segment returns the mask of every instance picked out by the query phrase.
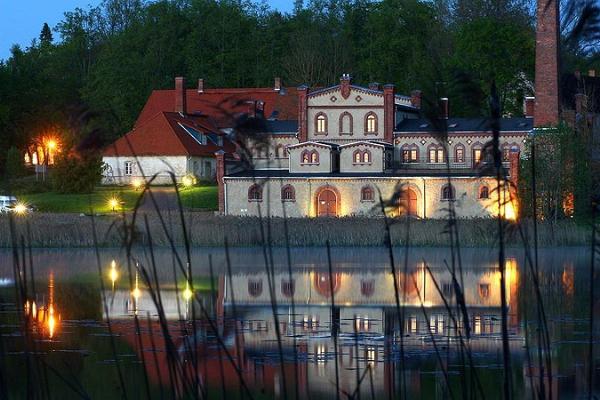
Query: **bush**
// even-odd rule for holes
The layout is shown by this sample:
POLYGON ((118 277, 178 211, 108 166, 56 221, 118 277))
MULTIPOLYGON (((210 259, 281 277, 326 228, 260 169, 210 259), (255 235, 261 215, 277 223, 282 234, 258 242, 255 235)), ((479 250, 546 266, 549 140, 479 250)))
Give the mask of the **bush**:
POLYGON ((54 189, 60 193, 91 193, 100 182, 105 167, 99 154, 85 154, 69 153, 59 157, 56 161, 52 175, 54 189))
POLYGON ((6 153, 6 160, 5 171, 7 179, 15 179, 24 176, 26 172, 22 156, 18 149, 12 146, 6 153))

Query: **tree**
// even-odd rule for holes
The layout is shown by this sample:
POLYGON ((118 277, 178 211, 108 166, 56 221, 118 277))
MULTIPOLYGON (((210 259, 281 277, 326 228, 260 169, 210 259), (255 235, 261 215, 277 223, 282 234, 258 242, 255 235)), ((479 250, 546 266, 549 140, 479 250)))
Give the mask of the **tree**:
POLYGON ((8 151, 6 157, 5 176, 9 179, 14 179, 23 176, 25 173, 25 169, 23 160, 23 156, 19 150, 13 146, 8 151))
POLYGON ((46 46, 51 44, 53 40, 53 38, 51 30, 48 24, 44 23, 39 37, 41 46, 46 46))

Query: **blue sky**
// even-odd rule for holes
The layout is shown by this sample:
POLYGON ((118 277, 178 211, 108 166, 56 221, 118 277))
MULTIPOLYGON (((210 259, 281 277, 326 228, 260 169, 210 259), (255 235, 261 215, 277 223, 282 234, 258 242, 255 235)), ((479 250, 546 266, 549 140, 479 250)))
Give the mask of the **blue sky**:
MULTIPOLYGON (((47 22, 52 29, 56 24, 62 20, 64 12, 72 10, 77 7, 86 8, 90 5, 95 6, 99 4, 102 0, 0 0, 0 59, 7 59, 10 54, 10 49, 13 44, 18 44, 22 47, 26 47, 30 45, 32 39, 38 37, 44 22, 47 22)), ((277 0, 268 2, 273 8, 277 8, 283 11, 287 11, 291 10, 293 4, 293 0, 277 0)))

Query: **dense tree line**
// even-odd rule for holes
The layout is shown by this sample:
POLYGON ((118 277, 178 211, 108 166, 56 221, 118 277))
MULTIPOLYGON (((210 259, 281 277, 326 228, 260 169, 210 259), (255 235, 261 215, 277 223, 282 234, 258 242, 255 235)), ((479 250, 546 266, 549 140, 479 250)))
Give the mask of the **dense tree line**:
MULTIPOLYGON (((335 83, 343 72, 351 73, 356 82, 364 84, 373 81, 394 83, 401 94, 420 88, 429 100, 443 95, 451 98, 452 114, 464 116, 486 114, 489 85, 493 80, 499 88, 504 114, 520 114, 522 96, 530 93, 534 63, 534 4, 529 0, 312 0, 306 4, 297 0, 292 13, 281 13, 262 3, 235 0, 163 0, 148 2, 140 0, 105 0, 99 7, 66 12, 62 21, 51 30, 45 24, 39 36, 26 48, 13 47, 9 59, 0 63, 0 166, 5 165, 6 149, 12 146, 22 149, 35 138, 48 133, 59 133, 67 149, 76 144, 78 149, 98 148, 128 131, 152 89, 172 88, 174 75, 186 75, 190 84, 202 76, 211 87, 248 87, 272 85, 274 76, 281 76, 286 85, 327 85, 335 83)), ((571 64, 590 62, 589 50, 582 53, 581 46, 572 46, 568 60, 571 64)))

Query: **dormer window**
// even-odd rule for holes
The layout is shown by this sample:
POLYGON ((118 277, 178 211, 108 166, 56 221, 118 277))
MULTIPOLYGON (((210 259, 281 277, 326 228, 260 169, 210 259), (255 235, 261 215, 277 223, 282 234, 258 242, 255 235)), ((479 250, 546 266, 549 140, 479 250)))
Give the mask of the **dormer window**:
POLYGON ((375 113, 371 112, 369 113, 368 113, 365 119, 365 132, 368 134, 377 134, 377 116, 375 113))
POLYGON ((320 113, 316 116, 315 123, 315 128, 316 134, 326 135, 327 133, 327 117, 324 113, 320 113))

